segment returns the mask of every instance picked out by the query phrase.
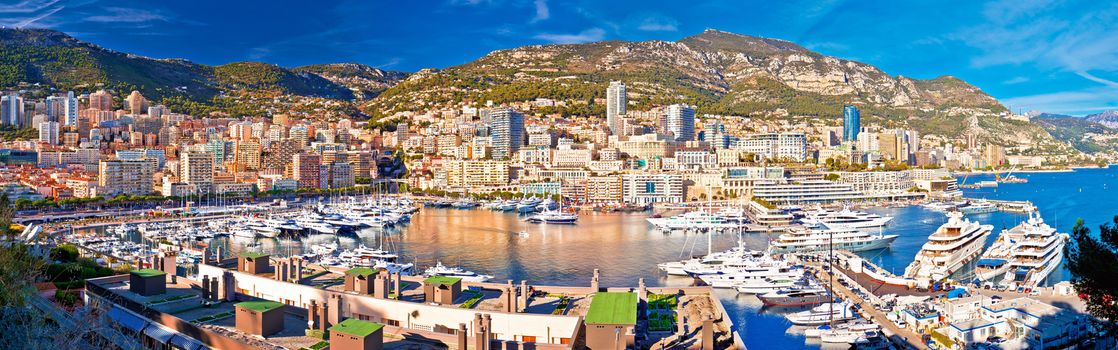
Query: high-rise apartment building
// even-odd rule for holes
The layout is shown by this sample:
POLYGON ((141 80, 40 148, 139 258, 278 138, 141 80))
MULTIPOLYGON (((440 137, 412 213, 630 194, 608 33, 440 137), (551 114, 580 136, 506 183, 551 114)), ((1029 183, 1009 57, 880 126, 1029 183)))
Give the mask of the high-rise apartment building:
POLYGON ((39 135, 39 141, 47 143, 51 145, 57 145, 59 141, 60 126, 58 122, 54 121, 46 121, 39 123, 38 127, 39 135))
POLYGON ((661 122, 663 132, 672 135, 673 140, 679 142, 694 141, 695 131, 695 113, 694 109, 688 106, 680 104, 674 104, 667 107, 661 122))
POLYGON ((355 175, 353 167, 349 164, 344 162, 334 162, 329 164, 329 188, 346 188, 355 186, 355 175))
POLYGON ((239 141, 235 143, 234 152, 234 163, 237 164, 240 170, 256 170, 260 169, 261 161, 261 147, 260 143, 253 141, 239 141))
POLYGON ((292 169, 292 175, 293 179, 297 180, 300 188, 320 188, 322 184, 321 179, 321 160, 320 155, 308 153, 301 153, 293 156, 292 169))
POLYGON ((76 126, 79 108, 79 103, 73 91, 68 91, 63 101, 64 105, 63 107, 64 115, 62 119, 56 120, 67 126, 76 126))
POLYGON ((119 195, 150 195, 154 190, 153 184, 157 163, 156 159, 122 160, 100 160, 98 174, 98 195, 109 197, 119 195))
POLYGON ((24 103, 18 92, 12 92, 7 95, 0 96, 0 124, 7 125, 20 125, 20 122, 24 113, 24 103))
POLYGON ((522 114, 510 108, 496 109, 489 112, 490 124, 490 129, 492 137, 492 145, 493 149, 492 156, 495 159, 505 160, 510 159, 513 153, 517 152, 524 143, 525 128, 524 127, 524 118, 522 114))
POLYGON ((96 92, 89 94, 89 108, 104 111, 112 111, 112 107, 113 103, 111 94, 104 90, 100 90, 96 92))
POLYGON ((858 140, 858 134, 861 128, 860 123, 860 114, 857 108, 851 104, 844 107, 843 114, 843 141, 848 142, 853 142, 858 140))
POLYGON ((292 157, 302 151, 302 147, 297 144, 298 141, 290 139, 284 139, 271 143, 268 153, 262 158, 262 168, 269 169, 284 170, 292 161, 292 157))
POLYGON ((126 99, 126 106, 131 114, 136 115, 142 114, 146 112, 148 103, 146 99, 141 95, 139 91, 134 90, 126 99))
POLYGON ((611 133, 617 134, 621 133, 621 119, 625 116, 627 103, 626 87, 623 82, 617 81, 611 81, 607 90, 607 125, 611 133))
POLYGON ((194 186, 199 192, 206 193, 211 191, 214 181, 214 155, 207 152, 187 152, 182 155, 180 161, 180 182, 194 186))

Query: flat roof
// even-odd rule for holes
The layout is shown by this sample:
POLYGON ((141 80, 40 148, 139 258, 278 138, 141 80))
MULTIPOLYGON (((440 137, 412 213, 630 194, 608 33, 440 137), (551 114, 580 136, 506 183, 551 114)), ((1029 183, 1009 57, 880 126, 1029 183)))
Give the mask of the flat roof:
POLYGON ((375 274, 379 270, 370 268, 353 268, 346 271, 345 274, 348 275, 352 274, 355 275, 367 276, 375 274))
POLYGON ((343 321, 329 328, 329 331, 360 337, 365 337, 383 328, 383 324, 350 318, 343 321))
POLYGON ((235 304, 238 307, 242 307, 249 310, 260 313, 280 308, 285 305, 281 303, 273 301, 263 300, 258 300, 256 301, 248 301, 235 304))
POLYGON ((586 324, 636 324, 637 314, 637 304, 638 298, 636 293, 628 292, 598 292, 593 295, 591 304, 587 313, 584 319, 586 324))
POLYGON ((134 274, 142 277, 150 277, 163 276, 167 274, 165 272, 153 269, 146 268, 144 269, 134 270, 129 273, 134 274))
POLYGON ((436 276, 431 276, 424 280, 424 283, 432 285, 452 285, 461 281, 461 278, 456 277, 436 276))
POLYGON ((257 252, 243 252, 238 255, 241 257, 245 257, 253 259, 256 259, 262 257, 268 256, 268 254, 261 253, 257 252))

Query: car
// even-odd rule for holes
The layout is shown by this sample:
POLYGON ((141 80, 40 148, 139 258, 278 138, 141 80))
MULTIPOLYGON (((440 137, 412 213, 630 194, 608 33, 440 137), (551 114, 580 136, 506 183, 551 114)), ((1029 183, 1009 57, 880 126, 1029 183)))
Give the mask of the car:
POLYGON ((993 344, 999 344, 1003 343, 1007 340, 1006 339, 1000 336, 991 336, 987 338, 987 342, 993 344))

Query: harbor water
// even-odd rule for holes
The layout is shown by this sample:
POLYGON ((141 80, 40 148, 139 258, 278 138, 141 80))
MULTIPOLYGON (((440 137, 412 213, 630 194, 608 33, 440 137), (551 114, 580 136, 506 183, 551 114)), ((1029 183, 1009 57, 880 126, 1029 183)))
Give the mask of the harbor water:
MULTIPOLYGON (((528 223, 516 214, 479 209, 467 210, 425 208, 414 216, 411 223, 398 229, 367 229, 350 236, 313 235, 300 240, 259 239, 253 247, 244 246, 253 243, 235 239, 218 241, 236 251, 250 249, 283 255, 296 254, 313 244, 337 241, 342 248, 352 248, 362 244, 399 251, 405 261, 416 263, 418 273, 439 261, 480 273, 494 275, 496 280, 526 280, 534 284, 565 285, 589 285, 593 269, 599 269, 604 286, 635 286, 642 277, 651 285, 690 285, 690 278, 668 277, 655 266, 660 263, 706 253, 708 241, 705 235, 677 233, 666 234, 651 230, 644 213, 582 213, 577 225, 541 225, 528 223)), ((1025 173, 1016 175, 1030 180, 1023 184, 1003 184, 996 188, 965 190, 966 197, 1011 200, 1030 200, 1038 206, 1044 219, 1062 232, 1068 232, 1078 218, 1083 218, 1092 230, 1118 213, 1118 200, 1107 187, 1115 182, 1118 166, 1108 169, 1089 169, 1063 173, 1025 173)), ((818 348, 819 344, 807 344, 781 315, 793 310, 766 309, 755 296, 741 295, 732 290, 720 290, 719 294, 747 346, 754 349, 795 349, 818 348)), ((860 253, 875 264, 900 275, 933 231, 946 220, 943 214, 915 206, 900 208, 875 208, 867 211, 895 217, 885 233, 900 235, 891 248, 860 253)), ((998 212, 969 216, 973 220, 996 226, 987 243, 992 242, 1003 228, 1013 227, 1026 218, 1024 214, 998 212)), ((736 234, 725 233, 713 235, 711 245, 715 251, 729 249, 738 238, 736 234)), ((752 233, 742 237, 751 249, 764 249, 773 235, 752 233)), ((1053 274, 1049 282, 1067 279, 1067 272, 1061 268, 1053 274)), ((968 181, 993 180, 993 175, 968 176, 968 181)))

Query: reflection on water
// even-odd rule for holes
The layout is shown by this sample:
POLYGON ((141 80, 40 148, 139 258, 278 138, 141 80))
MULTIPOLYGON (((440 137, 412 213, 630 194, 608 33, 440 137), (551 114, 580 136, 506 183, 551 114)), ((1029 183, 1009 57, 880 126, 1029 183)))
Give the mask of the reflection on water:
MULTIPOLYGON (((349 236, 311 235, 301 241, 290 240, 260 239, 258 248, 245 248, 248 242, 237 239, 231 241, 234 252, 248 249, 285 255, 298 254, 311 245, 335 241, 343 248, 352 248, 362 244, 398 250, 407 261, 416 263, 421 269, 441 261, 445 264, 459 266, 475 272, 494 275, 496 280, 527 280, 531 283, 562 285, 588 285, 594 268, 600 269, 603 286, 635 286, 639 278, 644 277, 648 285, 690 285, 690 278, 668 278, 655 266, 659 263, 707 253, 706 235, 677 233, 665 234, 651 231, 644 213, 582 213, 578 225, 548 225, 527 223, 514 213, 497 212, 486 210, 466 210, 425 208, 412 218, 412 222, 397 229, 366 229, 349 236), (529 232, 527 237, 519 236, 520 231, 529 232)), ((711 244, 714 250, 726 250, 735 244, 737 234, 715 234, 711 244)), ((748 246, 762 250, 767 244, 767 236, 754 234, 744 236, 748 246)))

